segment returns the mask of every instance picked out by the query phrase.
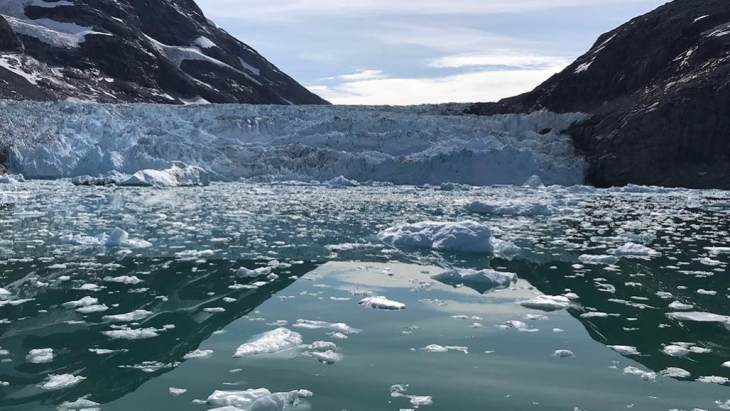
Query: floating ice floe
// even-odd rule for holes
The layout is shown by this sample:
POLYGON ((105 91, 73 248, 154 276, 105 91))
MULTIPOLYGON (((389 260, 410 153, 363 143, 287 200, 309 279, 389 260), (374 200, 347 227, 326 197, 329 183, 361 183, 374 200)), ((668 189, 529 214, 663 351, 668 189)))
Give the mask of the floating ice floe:
POLYGON ((686 311, 690 310, 694 308, 694 306, 690 304, 686 304, 679 301, 674 301, 668 305, 668 308, 678 311, 686 311))
POLYGON ((539 295, 532 299, 520 302, 520 305, 526 308, 535 309, 545 311, 555 311, 565 309, 570 307, 572 303, 568 297, 561 295, 557 296, 543 295, 539 295))
POLYGON ((150 247, 152 244, 144 240, 138 239, 130 239, 129 235, 126 231, 118 227, 113 229, 110 233, 103 237, 103 244, 109 247, 119 247, 142 248, 150 247))
POLYGON ((312 392, 307 390, 298 390, 286 392, 273 393, 264 388, 239 391, 231 391, 215 390, 207 399, 207 404, 213 406, 227 408, 220 408, 219 410, 231 411, 235 410, 246 411, 282 411, 289 410, 298 405, 302 399, 312 397, 312 392))
POLYGON ((337 347, 335 343, 324 341, 316 341, 306 347, 309 351, 304 352, 304 355, 312 357, 324 364, 333 364, 342 360, 343 356, 337 352, 337 347))
POLYGON ((471 253, 489 253, 493 251, 491 230, 485 225, 474 221, 454 222, 442 222, 427 221, 419 223, 398 225, 387 229, 378 234, 379 238, 386 244, 395 248, 406 249, 429 249, 456 252, 471 253))
POLYGON ((629 242, 617 248, 612 253, 617 256, 634 257, 641 257, 645 258, 654 257, 661 255, 662 254, 644 245, 635 243, 629 242))
POLYGON ((130 285, 134 285, 138 284, 142 282, 142 280, 135 276, 118 276, 116 277, 104 277, 103 281, 130 285))
POLYGON ((256 336, 247 342, 239 346, 233 355, 236 358, 266 354, 276 354, 295 349, 302 345, 303 340, 301 334, 282 327, 263 333, 256 336))
POLYGON ((145 187, 175 187, 198 186, 206 186, 210 184, 208 173, 202 168, 195 166, 190 166, 180 162, 172 162, 170 168, 160 170, 152 169, 146 169, 138 171, 131 175, 127 175, 115 172, 105 175, 94 177, 88 175, 76 177, 71 182, 76 185, 88 185, 92 186, 105 185, 109 185, 145 187))
POLYGON ((118 329, 101 332, 109 338, 115 339, 136 340, 153 338, 159 336, 158 332, 161 330, 153 328, 143 328, 137 329, 127 328, 118 329))
POLYGON ((211 357, 214 352, 213 350, 206 350, 196 349, 196 350, 189 352, 183 356, 183 359, 203 359, 211 357))
POLYGON ((38 386, 42 389, 50 391, 54 390, 58 390, 70 387, 76 385, 87 378, 82 376, 77 376, 70 374, 50 374, 46 380, 38 386))
POLYGON ((593 255, 583 254, 578 257, 579 261, 585 264, 589 264, 600 265, 598 264, 611 265, 616 264, 619 260, 618 256, 612 255, 593 255))
POLYGON ((390 396, 393 398, 404 398, 408 399, 410 403, 414 408, 418 408, 422 406, 427 406, 432 405, 433 401, 431 396, 423 396, 411 395, 407 394, 409 387, 408 385, 399 385, 392 385, 390 388, 390 396))
POLYGON ((169 386, 168 391, 170 395, 175 397, 180 396, 186 393, 188 389, 174 387, 170 387, 169 386))
POLYGON ((243 278, 256 278, 271 273, 272 269, 271 267, 261 267, 254 269, 250 269, 245 267, 241 267, 236 271, 236 275, 243 278))
POLYGON ((64 303, 63 304, 64 307, 73 308, 75 308, 95 305, 98 303, 98 299, 93 297, 87 296, 86 296, 78 300, 72 301, 71 301, 64 303))
POLYGON ((75 310, 75 311, 80 313, 83 314, 89 314, 107 311, 110 308, 104 304, 95 304, 93 305, 89 305, 80 307, 75 310))
POLYGON ((558 358, 570 358, 575 357, 575 355, 572 351, 563 349, 561 349, 555 351, 552 356, 558 358))
POLYGON ((432 344, 422 348, 423 351, 430 353, 444 353, 452 351, 461 352, 468 355, 468 347, 462 346, 443 346, 435 344, 432 344))
POLYGON ((634 375, 638 376, 642 379, 649 382, 654 382, 656 379, 656 372, 642 370, 636 367, 630 366, 624 367, 623 373, 627 375, 634 375))
POLYGON ((636 347, 632 346, 622 345, 608 345, 608 349, 609 348, 622 355, 634 355, 636 356, 641 355, 640 354, 636 347))
POLYGON ((67 401, 62 403, 57 407, 58 411, 100 411, 100 404, 82 397, 72 402, 67 401))
POLYGON ((128 322, 139 321, 144 319, 152 315, 153 313, 149 311, 145 310, 137 310, 123 314, 107 315, 103 316, 102 319, 106 321, 119 322, 128 322))
POLYGON ((550 215, 553 211, 548 205, 541 202, 509 200, 510 201, 496 201, 488 202, 476 200, 467 205, 467 210, 474 213, 508 216, 539 216, 550 215))
POLYGON ((339 176, 324 182, 324 185, 334 188, 356 187, 360 185, 357 181, 349 179, 343 176, 339 176))
POLYGON ((54 353, 52 348, 44 348, 40 349, 34 349, 30 350, 26 356, 26 360, 31 363, 38 364, 47 363, 53 361, 54 357, 54 353))
POLYGON ((675 367, 668 367, 660 372, 660 375, 671 378, 688 378, 692 375, 690 372, 681 368, 675 367))
POLYGON ((388 299, 382 296, 375 296, 371 297, 367 297, 359 301, 359 304, 369 308, 388 310, 402 310, 406 308, 406 305, 403 303, 388 299))
POLYGON ((295 328, 312 329, 322 329, 329 330, 335 332, 344 334, 348 334, 359 333, 360 330, 351 327, 345 323, 332 323, 323 321, 299 319, 291 326, 295 328))
POLYGON ((697 322, 705 322, 726 324, 730 324, 730 316, 720 315, 712 313, 706 312, 698 312, 672 312, 666 314, 668 318, 673 319, 678 321, 697 322))
POLYGON ((698 382, 714 384, 718 384, 722 385, 730 383, 730 379, 726 377, 720 376, 716 376, 712 375, 714 376, 702 376, 697 379, 698 382))
POLYGON ((516 273, 504 272, 488 269, 479 270, 467 269, 455 269, 431 276, 431 278, 444 284, 455 286, 466 286, 482 294, 492 290, 508 288, 517 281, 516 273))

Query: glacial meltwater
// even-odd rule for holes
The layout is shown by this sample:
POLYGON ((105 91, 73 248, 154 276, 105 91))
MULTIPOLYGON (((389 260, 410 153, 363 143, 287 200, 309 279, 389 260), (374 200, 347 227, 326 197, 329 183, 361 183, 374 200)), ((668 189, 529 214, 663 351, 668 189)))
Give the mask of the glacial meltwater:
POLYGON ((697 410, 730 409, 730 282, 727 271, 730 254, 730 193, 636 187, 602 190, 585 187, 473 187, 450 184, 427 186, 215 183, 208 187, 170 188, 75 187, 68 181, 32 181, 0 185, 0 410, 358 410, 697 410))

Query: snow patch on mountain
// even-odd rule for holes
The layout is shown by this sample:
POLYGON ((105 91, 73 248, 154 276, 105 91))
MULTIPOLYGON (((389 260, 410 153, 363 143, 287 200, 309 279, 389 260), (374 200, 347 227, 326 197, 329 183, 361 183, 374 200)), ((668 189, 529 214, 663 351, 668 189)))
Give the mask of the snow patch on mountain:
POLYGON ((141 170, 170 168, 175 160, 203 168, 213 180, 265 179, 326 180, 341 176, 356 181, 386 181, 398 184, 436 184, 451 182, 476 185, 520 184, 536 174, 547 184, 573 185, 583 183, 585 164, 575 153, 569 136, 561 132, 585 115, 541 112, 524 115, 502 115, 487 117, 441 115, 435 108, 432 115, 419 109, 377 107, 317 106, 214 105, 175 107, 156 105, 106 105, 71 102, 36 103, 0 101, 0 147, 7 147, 10 170, 32 178, 58 178, 85 175, 97 176, 115 171, 130 174, 141 170))

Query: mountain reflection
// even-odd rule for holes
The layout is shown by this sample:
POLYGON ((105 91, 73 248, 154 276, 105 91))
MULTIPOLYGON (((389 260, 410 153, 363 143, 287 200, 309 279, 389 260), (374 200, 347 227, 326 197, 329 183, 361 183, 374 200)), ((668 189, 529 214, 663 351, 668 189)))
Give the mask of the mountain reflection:
POLYGON ((539 263, 524 261, 511 262, 506 265, 545 294, 558 295, 570 290, 578 294, 581 307, 568 310, 570 314, 580 321, 594 340, 606 345, 623 345, 636 347, 641 355, 628 355, 629 358, 658 373, 669 367, 677 367, 689 371, 693 380, 703 376, 727 376, 727 369, 720 365, 730 357, 730 334, 722 323, 681 322, 668 318, 666 314, 674 311, 667 306, 675 300, 693 306, 691 310, 726 315, 730 315, 730 309, 722 295, 730 286, 730 278, 721 274, 703 276, 689 273, 701 269, 707 274, 707 268, 689 266, 681 271, 664 268, 672 262, 664 258, 658 258, 650 261, 624 259, 619 262, 620 270, 607 270, 605 266, 587 266, 581 270, 574 270, 572 262, 554 261, 539 263), (691 353, 680 357, 669 355, 663 352, 664 346, 687 343, 710 352, 691 353), (608 317, 584 318, 580 316, 589 311, 608 313, 608 317), (698 294, 697 289, 719 290, 719 296, 698 294))
POLYGON ((238 278, 234 271, 240 267, 256 268, 262 266, 260 262, 245 260, 210 260, 186 261, 158 258, 130 258, 119 260, 104 257, 85 261, 72 261, 60 266, 33 260, 8 262, 2 268, 7 288, 18 298, 34 300, 15 306, 7 304, 0 307, 0 319, 13 319, 0 323, 0 347, 9 351, 9 356, 0 357, 0 380, 9 382, 8 386, 0 388, 0 408, 18 406, 30 403, 59 404, 92 393, 92 400, 103 404, 124 396, 157 375, 174 369, 187 353, 194 350, 214 332, 252 311, 275 294, 292 284, 297 278, 316 268, 316 264, 303 262, 290 266, 275 267, 272 271, 279 278, 238 278), (136 323, 127 323, 131 329, 152 328, 158 330, 158 337, 136 340, 111 339, 101 333, 123 324, 103 320, 104 315, 128 313, 135 310, 146 310, 154 314, 136 323), (49 374, 76 374, 87 378, 73 387, 56 391, 43 391, 36 387, 49 374), (109 308, 105 311, 83 315, 62 304, 90 295, 109 308), (55 356, 50 363, 34 364, 24 358, 30 349, 52 348, 55 356), (109 277, 136 276, 143 281, 135 285, 103 281, 109 277), (154 361, 153 367, 162 366, 159 370, 149 372, 127 367, 154 361), (106 287, 96 292, 78 289, 87 282, 106 287), (95 348, 114 350, 109 354, 99 355, 88 350, 95 348), (206 312, 204 308, 221 307, 226 311, 206 312), (261 281, 255 288, 250 284, 261 281))

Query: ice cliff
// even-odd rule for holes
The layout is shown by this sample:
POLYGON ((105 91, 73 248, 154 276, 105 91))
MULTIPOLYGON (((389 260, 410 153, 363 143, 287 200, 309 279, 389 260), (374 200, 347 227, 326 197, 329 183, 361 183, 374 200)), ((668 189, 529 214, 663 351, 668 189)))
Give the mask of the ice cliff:
POLYGON ((110 105, 70 102, 39 103, 2 101, 0 105, 0 152, 4 152, 9 170, 33 178, 56 178, 103 174, 115 171, 130 174, 139 170, 168 168, 176 161, 203 168, 215 180, 263 179, 326 180, 341 176, 360 181, 382 181, 400 184, 435 184, 450 182, 478 185, 505 184, 523 184, 531 175, 539 175, 546 184, 572 185, 584 182, 585 163, 575 155, 571 140, 563 131, 585 115, 544 112, 486 117, 445 115, 437 109, 372 107, 328 106, 213 105, 180 107, 140 104, 110 105))

